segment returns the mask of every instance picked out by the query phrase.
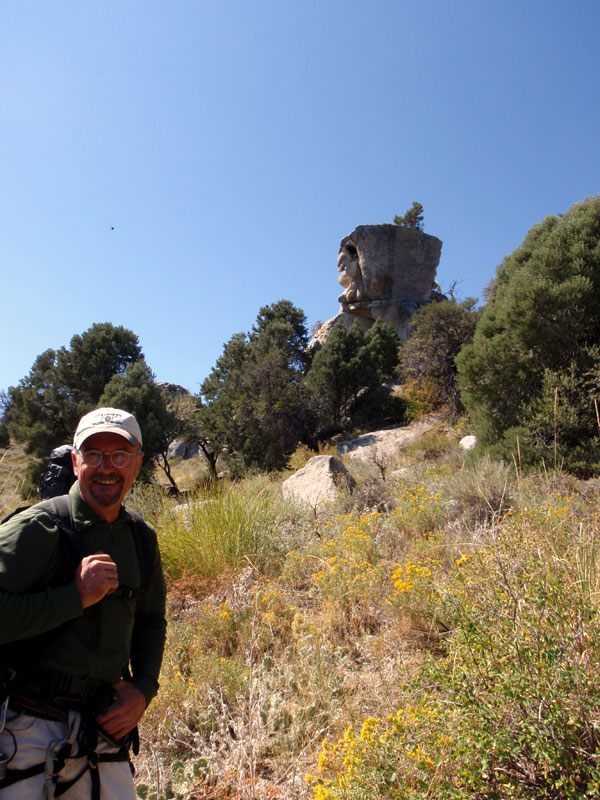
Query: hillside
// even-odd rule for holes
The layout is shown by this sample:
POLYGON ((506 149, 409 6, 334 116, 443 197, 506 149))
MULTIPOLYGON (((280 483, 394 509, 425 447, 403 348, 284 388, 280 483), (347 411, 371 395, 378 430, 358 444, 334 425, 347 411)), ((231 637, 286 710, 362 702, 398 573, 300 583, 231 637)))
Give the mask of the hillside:
MULTIPOLYGON (((463 432, 440 423, 421 437, 375 459, 343 458, 357 486, 318 511, 283 500, 280 483, 290 474, 258 475, 211 490, 198 490, 181 505, 157 487, 137 487, 130 501, 157 529, 170 593, 168 637, 159 694, 148 710, 141 729, 142 748, 136 762, 139 797, 206 799, 353 800, 360 798, 551 798, 555 800, 600 797, 599 743, 600 702, 598 614, 597 487, 559 472, 523 473, 519 467, 463 454, 457 443, 463 432)), ((2 459, 4 487, 11 471, 22 467, 23 454, 11 449, 2 459)), ((310 455, 299 450, 292 460, 297 470, 310 455)))
POLYGON ((594 486, 560 473, 522 473, 517 466, 466 458, 457 445, 459 433, 441 426, 386 459, 384 473, 376 464, 344 457, 358 487, 319 512, 282 501, 279 478, 260 476, 222 487, 217 494, 201 493, 182 510, 151 492, 137 492, 133 502, 157 525, 170 589, 170 622, 161 693, 147 712, 143 729, 144 752, 137 763, 141 795, 190 798, 304 798, 348 800, 371 797, 423 798, 574 798, 599 796, 600 776, 596 761, 600 715, 597 550, 598 521, 594 486))

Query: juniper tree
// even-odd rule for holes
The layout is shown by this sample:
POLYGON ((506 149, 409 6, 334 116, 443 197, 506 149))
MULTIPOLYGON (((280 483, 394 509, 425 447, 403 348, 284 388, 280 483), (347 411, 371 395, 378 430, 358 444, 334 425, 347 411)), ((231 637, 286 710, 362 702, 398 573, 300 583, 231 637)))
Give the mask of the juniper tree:
POLYGON ((600 332, 600 195, 574 205, 565 215, 550 216, 530 230, 521 246, 503 260, 497 271, 490 299, 475 330, 473 343, 464 348, 457 359, 462 400, 474 423, 479 441, 511 458, 518 437, 521 456, 532 460, 542 457, 552 464, 557 447, 567 466, 575 468, 585 460, 583 453, 587 450, 588 470, 600 468, 600 453, 595 403, 600 401, 598 379, 600 332), (547 425, 540 424, 542 413, 550 416, 547 425), (575 443, 578 455, 573 456, 575 443))

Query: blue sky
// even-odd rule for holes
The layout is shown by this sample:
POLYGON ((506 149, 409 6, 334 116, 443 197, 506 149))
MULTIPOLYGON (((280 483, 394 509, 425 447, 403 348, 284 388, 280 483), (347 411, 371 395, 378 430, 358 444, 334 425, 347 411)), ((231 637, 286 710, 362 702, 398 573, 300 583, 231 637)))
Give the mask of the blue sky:
POLYGON ((0 7, 0 150, 2 185, 0 196, 0 258, 2 285, 0 389, 18 383, 41 351, 62 346, 97 321, 123 325, 136 332, 156 379, 179 383, 196 392, 233 333, 250 330, 260 306, 286 298, 304 310, 309 326, 336 314, 338 293, 336 258, 340 240, 360 224, 390 222, 417 200, 425 207, 425 230, 444 241, 437 281, 446 290, 456 279, 460 296, 479 296, 504 256, 520 244, 531 225, 600 191, 600 4, 594 1, 398 0, 102 0, 6 0, 0 7))

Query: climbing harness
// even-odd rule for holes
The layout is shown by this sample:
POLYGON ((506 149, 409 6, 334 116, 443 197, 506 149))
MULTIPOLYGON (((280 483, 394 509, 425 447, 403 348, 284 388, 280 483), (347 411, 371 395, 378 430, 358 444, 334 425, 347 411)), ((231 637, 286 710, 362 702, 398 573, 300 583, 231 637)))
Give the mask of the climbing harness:
POLYGON ((6 788, 21 781, 44 773, 44 786, 48 800, 59 798, 80 780, 89 770, 91 785, 90 800, 101 800, 101 783, 99 765, 103 763, 128 762, 133 775, 133 766, 130 759, 130 747, 133 737, 126 737, 118 743, 114 742, 99 729, 93 716, 86 710, 65 709, 56 706, 32 709, 26 707, 29 703, 26 698, 19 697, 14 704, 11 700, 10 707, 39 718, 61 722, 66 725, 67 735, 62 738, 55 738, 48 743, 44 761, 23 769, 9 769, 10 759, 0 753, 0 789, 6 788), (69 759, 86 759, 81 769, 72 779, 60 781, 60 775, 69 759), (117 748, 114 752, 97 752, 99 734, 117 748))

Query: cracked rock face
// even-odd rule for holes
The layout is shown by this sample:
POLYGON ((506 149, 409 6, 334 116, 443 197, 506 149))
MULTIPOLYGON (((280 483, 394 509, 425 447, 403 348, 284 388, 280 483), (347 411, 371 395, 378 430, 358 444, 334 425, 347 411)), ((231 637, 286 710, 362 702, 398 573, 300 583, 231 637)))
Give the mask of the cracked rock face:
POLYGON ((338 315, 324 324, 314 338, 322 345, 333 325, 340 321, 350 327, 356 319, 365 331, 379 318, 391 325, 403 342, 408 337, 410 319, 420 306, 441 295, 435 279, 443 242, 437 238, 418 230, 392 224, 360 225, 341 241, 338 256, 338 281, 344 290, 338 299, 341 304, 338 315))

